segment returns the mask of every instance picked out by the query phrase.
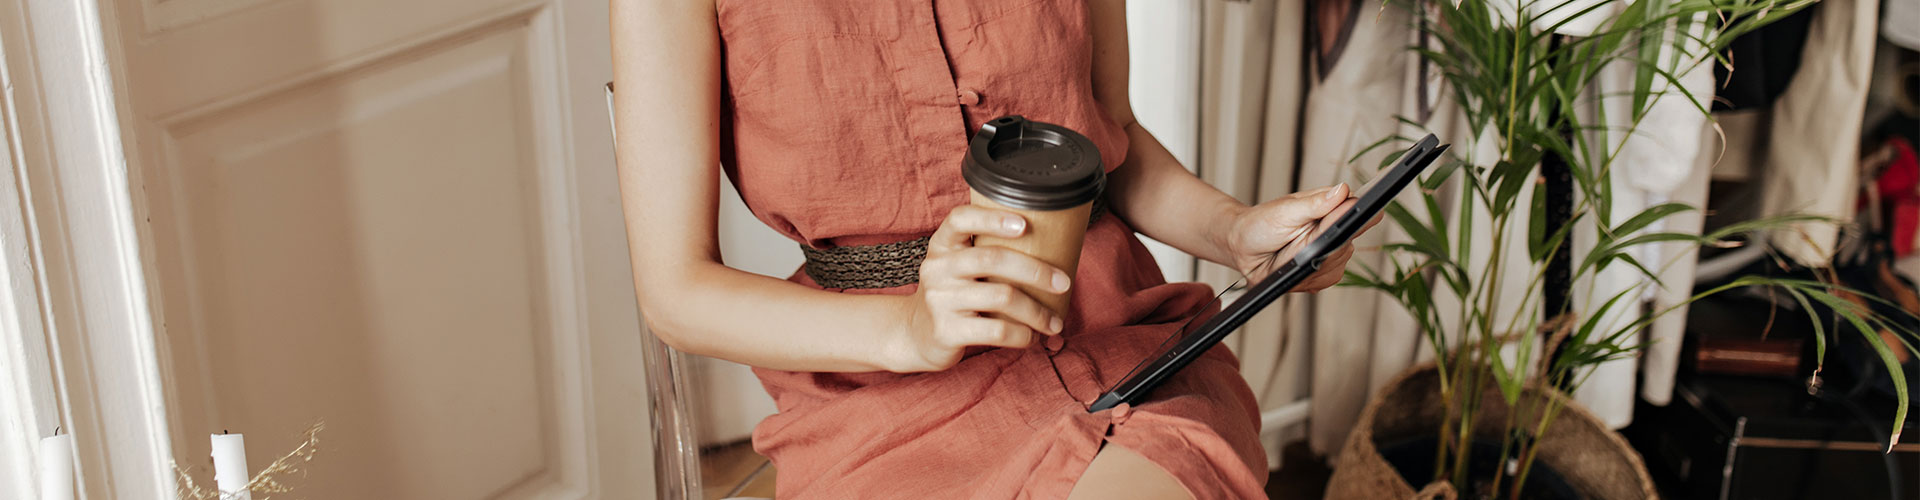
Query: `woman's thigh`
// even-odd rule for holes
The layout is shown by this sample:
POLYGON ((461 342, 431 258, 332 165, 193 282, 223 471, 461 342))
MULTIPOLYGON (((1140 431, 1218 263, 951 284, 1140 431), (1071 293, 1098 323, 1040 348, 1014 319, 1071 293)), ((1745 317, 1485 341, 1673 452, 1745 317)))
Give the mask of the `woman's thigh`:
POLYGON ((1069 494, 1068 500, 1103 499, 1174 500, 1189 500, 1193 498, 1177 480, 1162 468, 1136 452, 1108 442, 1097 454, 1069 494))

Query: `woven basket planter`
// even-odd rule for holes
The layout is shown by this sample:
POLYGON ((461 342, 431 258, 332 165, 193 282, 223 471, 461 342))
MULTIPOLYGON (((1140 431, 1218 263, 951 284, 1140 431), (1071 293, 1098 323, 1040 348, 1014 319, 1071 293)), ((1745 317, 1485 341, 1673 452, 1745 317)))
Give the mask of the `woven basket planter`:
MULTIPOLYGON (((1428 484, 1410 484, 1382 453, 1382 445, 1436 435, 1444 407, 1439 390, 1441 381, 1438 371, 1430 364, 1415 367, 1383 387, 1365 409, 1354 431, 1350 434, 1335 465, 1325 498, 1329 500, 1451 499, 1462 497, 1445 480, 1428 484)), ((1621 436, 1607 429, 1598 419, 1557 390, 1546 389, 1544 393, 1564 405, 1540 441, 1534 476, 1543 467, 1550 469, 1577 497, 1595 500, 1637 500, 1658 498, 1642 460, 1621 436)), ((1501 428, 1510 410, 1496 388, 1490 387, 1476 416, 1475 429, 1481 441, 1491 441, 1497 450, 1501 428)), ((1525 401, 1543 392, 1537 388, 1529 388, 1525 401)))

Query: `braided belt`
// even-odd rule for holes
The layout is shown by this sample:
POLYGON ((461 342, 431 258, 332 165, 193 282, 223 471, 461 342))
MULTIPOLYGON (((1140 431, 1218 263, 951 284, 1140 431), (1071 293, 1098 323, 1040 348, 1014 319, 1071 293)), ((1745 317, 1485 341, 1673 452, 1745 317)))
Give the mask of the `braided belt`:
POLYGON ((913 240, 873 245, 846 246, 823 249, 816 249, 800 245, 807 260, 802 270, 815 282, 824 288, 839 289, 867 289, 888 288, 917 283, 920 264, 925 258, 930 237, 922 237, 913 240))
MULTIPOLYGON (((896 287, 917 283, 919 267, 926 256, 930 236, 904 241, 870 245, 845 246, 821 249, 812 248, 804 244, 800 246, 806 261, 802 271, 821 287, 831 289, 875 289, 896 287)), ((1089 226, 1100 219, 1105 209, 1104 198, 1096 198, 1088 222, 1089 226)))

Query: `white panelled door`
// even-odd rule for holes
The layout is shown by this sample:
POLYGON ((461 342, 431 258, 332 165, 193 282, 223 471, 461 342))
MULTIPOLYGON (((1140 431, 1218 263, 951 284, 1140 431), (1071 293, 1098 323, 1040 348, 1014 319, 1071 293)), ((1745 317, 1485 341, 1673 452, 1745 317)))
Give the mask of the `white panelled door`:
POLYGON ((320 452, 293 497, 336 499, 645 498, 652 490, 637 314, 632 297, 601 88, 610 77, 604 0, 103 0, 119 88, 127 98, 123 119, 152 290, 176 461, 209 482, 208 433, 245 432, 251 469, 257 471, 294 446, 307 425, 324 420, 320 452))

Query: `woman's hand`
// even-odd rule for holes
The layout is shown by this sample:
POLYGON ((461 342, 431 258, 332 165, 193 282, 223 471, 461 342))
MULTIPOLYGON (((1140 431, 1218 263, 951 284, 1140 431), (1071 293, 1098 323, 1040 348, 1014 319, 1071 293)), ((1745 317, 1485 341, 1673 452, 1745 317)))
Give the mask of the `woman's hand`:
MULTIPOLYGON (((1232 257, 1234 266, 1254 282, 1261 280, 1281 263, 1291 258, 1313 238, 1353 206, 1350 190, 1343 183, 1332 186, 1300 192, 1239 211, 1231 220, 1225 239, 1225 248, 1232 257)), ((1350 243, 1337 250, 1326 259, 1320 269, 1292 290, 1298 292, 1315 292, 1337 284, 1343 277, 1345 267, 1353 252, 1350 243)), ((1376 216, 1362 231, 1369 229, 1380 221, 1376 216)))
POLYGON ((1064 272, 1024 253, 997 247, 976 247, 971 244, 976 234, 1015 239, 1027 230, 1026 220, 1017 214, 964 204, 952 210, 928 243, 928 254, 921 266, 919 288, 906 300, 903 315, 907 335, 903 335, 892 372, 941 371, 958 363, 968 346, 1027 347, 1035 340, 1035 333, 1054 336, 1062 331, 1063 319, 1008 282, 1064 293, 1072 279, 1064 272))

